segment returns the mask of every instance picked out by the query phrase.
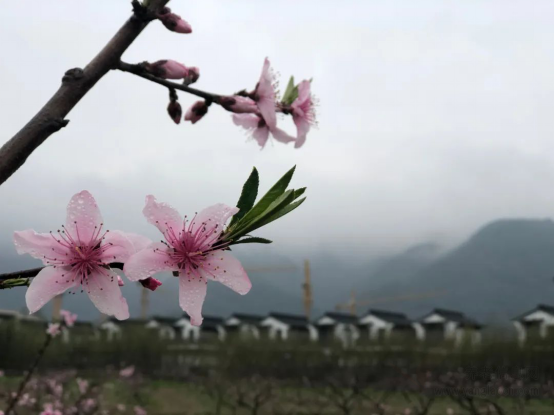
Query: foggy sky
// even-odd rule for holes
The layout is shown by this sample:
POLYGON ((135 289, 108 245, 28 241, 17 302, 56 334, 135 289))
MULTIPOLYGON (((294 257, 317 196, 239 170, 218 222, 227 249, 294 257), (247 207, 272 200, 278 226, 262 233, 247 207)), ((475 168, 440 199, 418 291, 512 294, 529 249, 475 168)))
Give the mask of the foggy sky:
MULTIPOLYGON (((141 214, 145 195, 152 194, 187 214, 218 202, 234 204, 253 165, 260 170, 262 193, 291 166, 298 165, 293 187, 308 186, 308 200, 299 210, 257 234, 275 240, 275 249, 307 253, 323 249, 342 255, 397 250, 421 241, 458 242, 488 221, 509 217, 552 218, 554 211, 554 53, 552 18, 554 3, 550 1, 342 1, 176 1, 169 5, 193 25, 193 35, 171 34, 158 21, 151 24, 123 57, 128 63, 171 58, 200 68, 199 88, 224 94, 255 86, 264 58, 268 55, 284 86, 292 73, 299 80, 313 77, 313 89, 320 102, 318 110, 319 129, 311 132, 302 150, 276 143, 262 150, 231 122, 230 115, 215 105, 200 123, 174 125, 166 114, 167 90, 129 74, 114 72, 105 77, 69 115, 70 125, 47 140, 1 189, 0 245, 10 244, 12 231, 31 228, 44 232, 55 228, 64 221, 66 204, 74 193, 86 188, 95 196, 109 228, 137 232, 159 238, 141 214)), ((27 0, 23 2, 5 2, 0 9, 1 60, 0 65, 0 143, 6 141, 24 125, 58 88, 63 73, 69 68, 85 66, 130 15, 129 2, 108 0, 51 1, 27 0)), ((181 92, 180 99, 184 109, 197 100, 181 92)), ((280 122, 293 133, 291 120, 280 122)))

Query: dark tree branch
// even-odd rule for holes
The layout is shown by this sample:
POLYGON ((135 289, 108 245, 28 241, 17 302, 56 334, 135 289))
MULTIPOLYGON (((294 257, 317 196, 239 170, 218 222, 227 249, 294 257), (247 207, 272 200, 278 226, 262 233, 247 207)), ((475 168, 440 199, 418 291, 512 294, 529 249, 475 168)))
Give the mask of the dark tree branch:
POLYGON ((143 8, 137 1, 133 0, 134 13, 131 17, 92 61, 83 69, 78 68, 67 71, 62 80, 62 85, 54 95, 34 117, 14 136, 0 148, 0 184, 4 183, 13 173, 23 165, 28 157, 51 135, 67 125, 69 121, 64 119, 87 93, 105 74, 118 65, 122 55, 154 17, 154 14, 167 4, 169 0, 150 0, 147 8, 143 8))
POLYGON ((124 62, 120 62, 117 68, 121 71, 131 73, 135 75, 168 88, 171 90, 180 90, 202 98, 211 103, 212 102, 219 104, 219 100, 223 97, 220 95, 207 92, 194 88, 192 88, 187 85, 169 81, 165 79, 159 78, 147 72, 142 64, 135 64, 135 65, 124 62))
MULTIPOLYGON (((36 268, 23 270, 19 271, 0 274, 0 286, 3 281, 10 279, 31 278, 36 276, 40 271, 46 267, 52 267, 50 266, 44 266, 36 268)), ((109 268, 123 269, 124 264, 119 262, 108 263, 109 268)))

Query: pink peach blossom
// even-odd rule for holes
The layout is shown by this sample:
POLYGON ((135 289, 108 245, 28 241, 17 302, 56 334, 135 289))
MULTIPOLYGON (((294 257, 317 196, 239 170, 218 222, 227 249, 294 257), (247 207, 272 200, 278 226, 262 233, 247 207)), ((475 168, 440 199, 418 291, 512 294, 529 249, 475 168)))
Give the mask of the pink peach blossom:
POLYGON ((172 207, 164 203, 158 203, 153 195, 148 195, 146 199, 146 205, 143 212, 148 222, 157 227, 165 238, 165 242, 154 243, 134 255, 125 263, 124 272, 130 280, 142 280, 158 272, 170 271, 179 273, 179 301, 181 308, 190 315, 192 325, 200 325, 202 321, 202 305, 205 298, 208 280, 218 281, 240 294, 245 294, 251 289, 251 282, 239 261, 225 249, 227 245, 218 243, 219 238, 228 219, 238 212, 238 208, 218 204, 205 209, 194 216, 192 220, 184 218, 172 207))
POLYGON ((109 268, 109 262, 125 262, 131 255, 147 246, 151 242, 144 237, 117 231, 102 231, 103 225, 101 213, 92 195, 87 190, 72 196, 68 206, 66 224, 56 233, 39 234, 32 230, 18 231, 14 233, 15 246, 19 254, 28 254, 42 261, 46 265, 32 281, 26 293, 26 302, 30 313, 34 313, 44 306, 50 299, 69 290, 77 291, 79 287, 86 292, 93 303, 103 314, 113 315, 118 319, 127 319, 129 315, 128 306, 118 285, 117 274, 109 268))
POLYGON ((297 139, 295 145, 296 148, 300 148, 305 143, 307 134, 312 126, 316 124, 316 120, 314 100, 310 92, 310 88, 311 84, 310 81, 304 80, 298 86, 298 96, 291 105, 292 117, 297 129, 297 139))
POLYGON ((62 415, 62 412, 54 409, 54 405, 51 403, 45 403, 44 405, 43 412, 39 413, 42 415, 62 415))
POLYGON ((144 279, 139 281, 143 287, 152 291, 155 291, 158 287, 162 285, 162 283, 157 279, 150 277, 146 279, 144 279))
POLYGON ((51 337, 55 337, 59 335, 61 332, 61 327, 59 323, 50 323, 47 328, 46 333, 50 335, 51 337))
POLYGON ((61 310, 59 314, 63 317, 65 325, 68 327, 72 327, 76 321, 78 316, 76 315, 78 314, 74 314, 69 311, 65 310, 61 310))
POLYGON ((266 57, 259 81, 254 92, 254 101, 256 101, 259 111, 267 126, 271 129, 275 128, 277 123, 276 114, 276 82, 274 74, 271 68, 270 61, 266 57))
POLYGON ((87 380, 79 378, 76 379, 76 380, 78 387, 78 389, 81 394, 85 394, 88 389, 89 385, 89 383, 87 380))
POLYGON ((252 138, 256 140, 260 147, 264 148, 269 138, 269 134, 278 141, 284 143, 294 142, 296 139, 292 137, 278 127, 270 128, 261 117, 256 114, 233 114, 233 122, 237 125, 244 128, 252 138))

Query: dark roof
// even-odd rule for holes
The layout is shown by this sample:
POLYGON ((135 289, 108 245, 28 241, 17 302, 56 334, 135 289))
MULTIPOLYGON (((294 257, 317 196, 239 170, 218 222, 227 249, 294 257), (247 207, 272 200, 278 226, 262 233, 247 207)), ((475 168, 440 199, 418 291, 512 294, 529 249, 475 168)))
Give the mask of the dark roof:
POLYGON ((513 320, 520 320, 526 316, 532 313, 540 310, 548 313, 554 315, 554 306, 543 304, 538 304, 536 307, 531 310, 512 319, 513 320))
POLYGON ((124 320, 119 320, 114 317, 110 317, 109 319, 108 317, 108 321, 121 325, 136 325, 140 324, 144 325, 149 321, 144 319, 138 318, 131 318, 124 320))
POLYGON ((280 321, 292 327, 300 327, 305 328, 309 323, 306 317, 301 315, 295 315, 280 313, 271 312, 268 316, 280 321))
POLYGON ((333 312, 326 312, 320 319, 324 317, 328 317, 340 323, 355 324, 357 324, 359 318, 355 315, 347 313, 333 312))
POLYGON ((218 326, 222 326, 224 323, 224 319, 220 317, 208 316, 204 316, 201 328, 214 328, 218 326))
POLYGON ((373 315, 387 322, 392 323, 396 325, 411 325, 411 320, 409 320, 405 314, 394 312, 380 310, 370 309, 367 313, 367 315, 373 315))
POLYGON ((435 308, 429 313, 418 321, 423 321, 427 317, 432 316, 430 315, 437 314, 443 316, 446 320, 459 323, 463 325, 479 328, 483 326, 475 320, 467 317, 464 313, 457 311, 439 308, 435 308))
POLYGON ((264 318, 263 316, 246 314, 238 313, 234 313, 227 319, 231 318, 235 318, 244 323, 255 325, 258 325, 264 318))
POLYGON ((77 321, 72 324, 76 327, 94 327, 93 323, 88 321, 77 321))

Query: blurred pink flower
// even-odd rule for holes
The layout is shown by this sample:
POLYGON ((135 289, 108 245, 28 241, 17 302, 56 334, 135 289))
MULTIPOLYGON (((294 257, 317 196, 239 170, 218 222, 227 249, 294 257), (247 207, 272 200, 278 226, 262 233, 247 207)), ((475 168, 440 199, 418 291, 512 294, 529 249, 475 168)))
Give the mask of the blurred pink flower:
POLYGON ((62 412, 58 410, 55 410, 54 405, 51 403, 45 403, 43 408, 43 412, 39 413, 42 415, 62 415, 62 412))
POLYGON ((69 311, 65 310, 61 310, 60 313, 64 320, 65 325, 68 327, 73 327, 73 326, 77 319, 77 314, 74 314, 69 311))
POLYGON ((107 230, 102 234, 103 223, 101 214, 93 197, 88 191, 82 191, 72 197, 67 208, 66 225, 56 233, 39 234, 32 230, 18 231, 14 233, 15 246, 19 254, 28 254, 43 261, 46 266, 32 281, 26 293, 26 302, 30 313, 34 313, 47 303, 50 299, 71 289, 75 292, 79 285, 86 292, 93 303, 104 314, 113 315, 118 319, 127 319, 129 315, 128 307, 119 287, 116 273, 108 267, 110 262, 125 262, 131 254, 147 246, 151 242, 147 238, 133 234, 107 230))
POLYGON ((50 336, 55 337, 61 333, 61 328, 59 323, 50 323, 46 331, 50 336))
POLYGON ((126 410, 126 406, 123 404, 118 404, 116 407, 118 411, 123 412, 126 410))
POLYGON ((299 95, 291 105, 292 117, 297 129, 297 139, 295 145, 296 148, 300 148, 305 143, 307 135, 311 126, 316 125, 316 118, 314 100, 311 94, 310 89, 311 85, 310 81, 304 80, 298 86, 299 95))
POLYGON ((269 134, 278 141, 284 143, 294 142, 296 139, 292 137, 278 127, 270 128, 261 117, 256 114, 232 114, 233 122, 237 125, 245 129, 252 138, 256 140, 260 147, 264 148, 269 138, 269 134))
POLYGON ((88 389, 89 383, 87 380, 79 378, 76 379, 76 380, 80 394, 85 394, 88 389))
POLYGON ((157 17, 167 29, 179 33, 188 34, 192 33, 192 26, 178 15, 173 13, 169 7, 165 7, 162 11, 157 17))
POLYGON ((194 103, 187 111, 184 117, 185 121, 190 121, 193 125, 205 116, 208 111, 208 106, 205 101, 201 100, 194 103))
POLYGON ((120 369, 119 375, 124 378, 129 378, 133 376, 135 372, 135 368, 134 366, 130 366, 125 368, 124 367, 121 371, 120 369))
POLYGON ((162 283, 157 279, 150 277, 149 278, 141 280, 140 281, 140 282, 143 287, 152 291, 155 291, 158 287, 162 285, 162 283))
POLYGON ((139 406, 135 406, 134 409, 136 415, 146 415, 147 413, 145 409, 139 406))
POLYGON ((130 280, 139 280, 147 278, 152 274, 167 271, 179 272, 179 301, 181 308, 190 315, 192 325, 200 325, 202 321, 202 307, 206 293, 207 280, 218 281, 240 294, 247 294, 251 287, 251 282, 239 261, 225 249, 226 245, 217 243, 228 219, 238 212, 238 208, 218 204, 205 209, 194 216, 192 220, 185 219, 172 207, 164 203, 158 203, 153 195, 148 195, 146 199, 146 205, 143 212, 148 222, 157 227, 164 236, 166 241, 153 244, 134 255, 125 263, 124 272, 130 280))
POLYGON ((453 409, 451 408, 447 408, 446 412, 447 412, 448 415, 453 415, 454 413, 453 409))
POLYGON ((5 372, 2 370, 0 370, 0 378, 5 376, 5 372))
POLYGON ((277 123, 276 116, 276 91, 277 85, 273 71, 271 67, 269 59, 265 58, 264 64, 262 70, 259 81, 254 92, 253 98, 257 105, 262 117, 269 128, 271 129, 275 128, 277 123))

